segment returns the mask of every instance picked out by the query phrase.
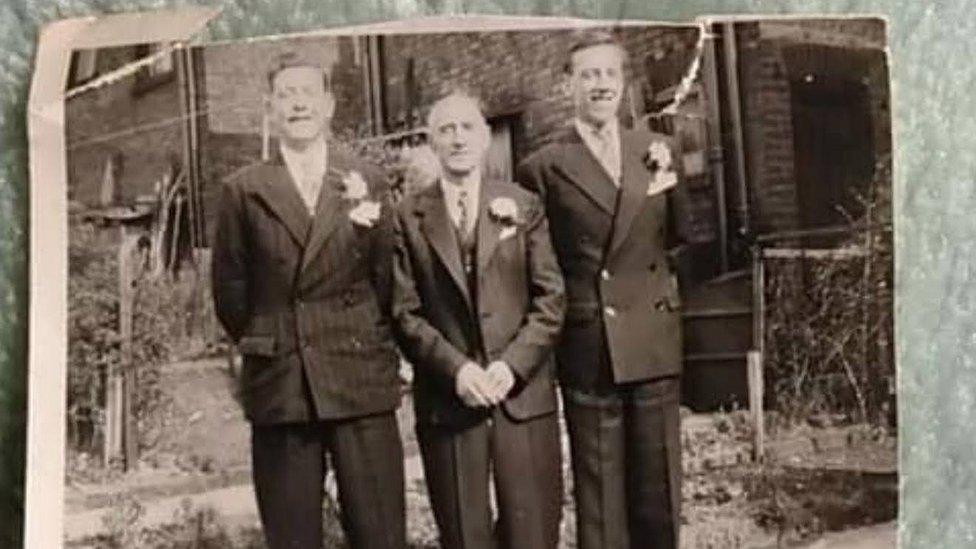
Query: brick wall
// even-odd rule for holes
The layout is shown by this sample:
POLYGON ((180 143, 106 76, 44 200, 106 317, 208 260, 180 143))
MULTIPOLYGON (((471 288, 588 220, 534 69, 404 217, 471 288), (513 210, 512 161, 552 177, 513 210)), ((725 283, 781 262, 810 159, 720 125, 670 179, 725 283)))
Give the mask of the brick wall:
MULTIPOLYGON (((171 79, 141 92, 136 91, 136 77, 129 76, 109 85, 87 91, 66 100, 65 113, 69 199, 86 206, 97 206, 107 159, 114 155, 122 160, 117 172, 115 202, 130 203, 139 195, 152 193, 156 182, 174 162, 180 162, 183 154, 183 125, 180 115, 179 90, 175 76, 171 79)), ((105 73, 135 59, 134 47, 100 50, 97 59, 98 73, 105 73)))
MULTIPOLYGON (((412 114, 419 114, 421 121, 427 107, 440 95, 451 88, 461 87, 483 98, 488 118, 516 113, 520 116, 521 132, 517 155, 522 157, 541 145, 550 135, 568 122, 572 113, 572 105, 563 88, 565 56, 573 38, 569 31, 515 31, 509 32, 400 35, 384 37, 383 60, 386 125, 388 130, 398 130, 412 114), (413 77, 408 76, 412 65, 413 77)), ((646 114, 650 96, 678 82, 692 59, 698 29, 686 27, 622 28, 618 34, 628 52, 627 76, 629 85, 624 110, 627 115, 631 105, 638 115, 646 114)))
POLYGON ((201 85, 205 91, 203 102, 206 108, 207 131, 217 134, 259 134, 261 127, 263 98, 269 90, 267 72, 274 58, 285 51, 298 51, 303 55, 318 62, 329 71, 338 106, 333 124, 337 131, 344 132, 356 129, 364 118, 365 106, 361 68, 364 58, 356 44, 357 37, 306 37, 221 44, 198 48, 197 62, 202 78, 201 85))
POLYGON ((746 155, 747 178, 752 206, 751 217, 755 225, 753 229, 762 232, 797 228, 798 214, 794 181, 793 134, 790 89, 781 53, 778 44, 760 40, 759 27, 755 24, 739 26, 736 39, 739 46, 740 72, 740 92, 742 96, 742 116, 746 155))

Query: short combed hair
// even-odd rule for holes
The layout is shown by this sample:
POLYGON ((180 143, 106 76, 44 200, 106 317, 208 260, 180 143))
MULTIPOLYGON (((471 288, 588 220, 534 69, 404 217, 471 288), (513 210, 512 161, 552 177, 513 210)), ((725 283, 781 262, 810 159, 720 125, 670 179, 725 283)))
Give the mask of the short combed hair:
POLYGON ((289 50, 276 55, 271 62, 267 74, 268 89, 273 91, 274 87, 274 80, 278 73, 285 69, 299 67, 315 68, 322 72, 324 89, 329 92, 331 83, 328 71, 322 66, 322 62, 314 57, 294 50, 289 50))
POLYGON ((427 125, 429 129, 433 130, 433 122, 435 116, 446 102, 452 99, 466 101, 471 103, 475 107, 487 124, 483 102, 478 96, 464 89, 451 89, 440 96, 431 106, 427 116, 427 125))
POLYGON ((603 30, 582 30, 574 33, 574 38, 569 49, 567 50, 564 67, 564 72, 571 75, 573 68, 573 58, 576 53, 582 50, 597 46, 608 45, 613 46, 619 50, 622 59, 626 58, 626 50, 618 39, 613 33, 603 30))

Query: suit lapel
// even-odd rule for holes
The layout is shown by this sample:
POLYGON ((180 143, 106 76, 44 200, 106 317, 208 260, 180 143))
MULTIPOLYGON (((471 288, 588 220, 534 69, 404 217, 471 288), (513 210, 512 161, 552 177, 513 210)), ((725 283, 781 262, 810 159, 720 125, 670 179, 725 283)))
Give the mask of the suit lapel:
POLYGON ((617 189, 610 176, 583 140, 574 127, 566 136, 561 156, 558 163, 554 164, 553 169, 560 172, 562 176, 574 184, 602 209, 609 215, 614 215, 617 189))
POLYGON ((269 171, 266 180, 254 187, 253 193, 284 226, 299 247, 305 246, 311 219, 307 210, 283 161, 268 164, 269 171))
POLYGON ((347 169, 334 147, 330 143, 328 155, 328 168, 323 180, 317 201, 315 215, 312 220, 311 227, 308 237, 308 242, 302 262, 302 270, 308 267, 343 219, 346 207, 345 200, 341 195, 340 190, 347 169))
POLYGON ((472 300, 467 284, 457 239, 455 235, 453 226, 447 211, 439 181, 435 181, 429 189, 423 193, 424 199, 419 206, 418 211, 422 216, 421 226, 424 234, 433 250, 450 274, 458 289, 464 297, 467 303, 471 308, 472 300))
POLYGON ((639 149, 639 143, 633 139, 626 139, 627 133, 622 129, 621 134, 621 149, 622 164, 621 193, 617 213, 614 220, 611 243, 609 250, 610 255, 623 243, 636 216, 643 206, 649 182, 650 175, 643 164, 642 153, 639 149))
POLYGON ((485 181, 481 185, 479 200, 477 226, 477 273, 482 273, 487 266, 498 245, 501 227, 489 213, 490 202, 501 195, 498 185, 485 181))

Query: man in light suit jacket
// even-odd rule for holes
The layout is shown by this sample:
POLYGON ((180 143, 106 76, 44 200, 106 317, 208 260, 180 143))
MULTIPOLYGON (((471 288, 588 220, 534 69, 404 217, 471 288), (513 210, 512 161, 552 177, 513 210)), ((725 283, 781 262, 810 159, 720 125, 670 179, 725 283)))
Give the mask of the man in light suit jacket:
POLYGON ((678 181, 671 140, 666 136, 621 128, 616 115, 624 88, 624 51, 609 34, 589 32, 570 50, 566 70, 576 114, 571 127, 520 165, 516 180, 542 197, 550 222, 554 246, 568 291, 566 323, 556 354, 571 445, 579 546, 583 549, 670 548, 677 547, 680 494, 679 380, 682 361, 680 303, 674 268, 667 253, 684 232, 681 213, 675 209, 685 202, 678 181))
POLYGON ((415 401, 418 435, 428 488, 443 547, 471 549, 501 547, 516 549, 555 548, 558 541, 561 495, 560 451, 551 350, 564 320, 563 283, 552 249, 545 215, 538 197, 511 183, 482 180, 481 171, 489 141, 489 129, 474 99, 462 94, 450 94, 432 106, 428 124, 433 148, 440 160, 442 174, 437 182, 403 200, 397 212, 394 309, 402 350, 415 369, 415 401), (493 533, 489 491, 489 471, 494 478, 498 514, 497 532, 493 533))
POLYGON ((403 459, 395 412, 400 402, 398 359, 392 335, 390 308, 392 276, 392 214, 383 177, 327 140, 327 129, 335 104, 325 71, 313 61, 291 53, 279 57, 269 72, 271 122, 280 141, 270 160, 246 167, 223 186, 213 250, 213 287, 217 316, 243 356, 241 395, 246 415, 252 426, 253 478, 266 539, 270 548, 322 548, 322 510, 327 454, 334 465, 344 528, 352 548, 401 548, 405 546, 403 459))

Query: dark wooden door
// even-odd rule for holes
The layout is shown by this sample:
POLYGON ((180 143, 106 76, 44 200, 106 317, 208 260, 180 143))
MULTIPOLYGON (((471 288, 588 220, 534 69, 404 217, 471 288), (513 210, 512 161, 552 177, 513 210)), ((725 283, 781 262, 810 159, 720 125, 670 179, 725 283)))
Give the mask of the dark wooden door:
POLYGON ((794 162, 800 223, 804 229, 848 224, 848 215, 856 219, 863 214, 862 199, 866 194, 873 174, 874 159, 871 118, 866 89, 857 81, 819 79, 813 74, 810 80, 801 80, 793 84, 792 118, 794 131, 794 162))

